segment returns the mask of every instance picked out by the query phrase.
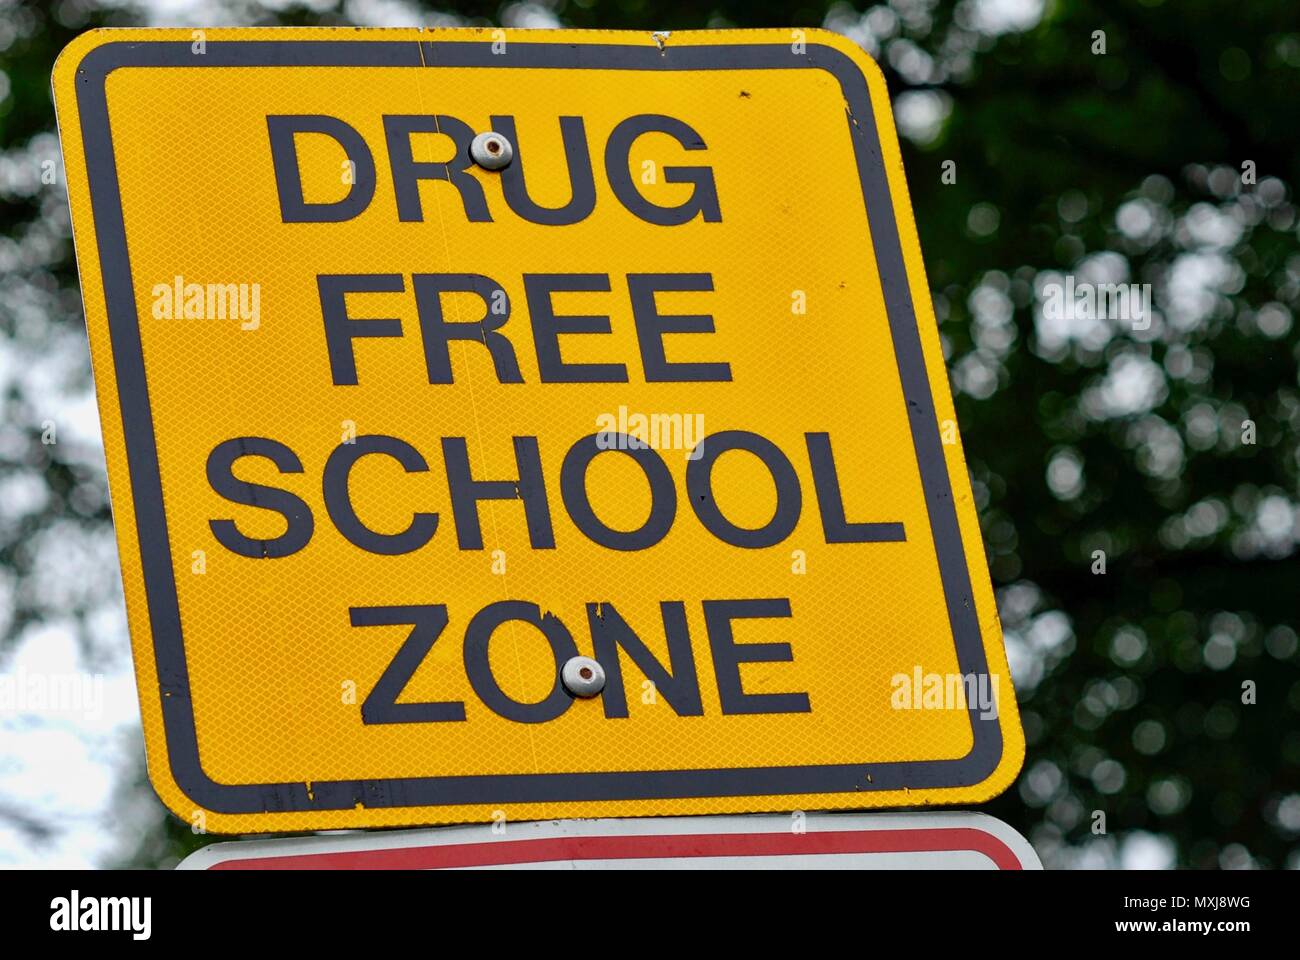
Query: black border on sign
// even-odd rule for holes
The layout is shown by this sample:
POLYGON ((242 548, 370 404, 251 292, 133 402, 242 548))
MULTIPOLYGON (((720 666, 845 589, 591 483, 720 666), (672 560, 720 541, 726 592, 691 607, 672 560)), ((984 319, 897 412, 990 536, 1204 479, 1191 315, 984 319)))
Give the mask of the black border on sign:
POLYGON ((821 69, 838 80, 846 102, 846 128, 852 139, 961 673, 988 674, 983 644, 866 77, 850 56, 824 44, 809 43, 802 55, 785 43, 663 47, 512 41, 508 58, 493 54, 490 42, 347 41, 209 41, 204 56, 193 55, 188 42, 116 41, 93 48, 77 66, 76 87, 136 522, 170 766, 176 783, 199 807, 226 814, 462 805, 789 795, 949 788, 978 784, 995 772, 1004 748, 999 720, 970 709, 974 745, 965 757, 939 760, 749 768, 485 775, 312 782, 223 785, 205 774, 200 758, 137 314, 106 97, 106 80, 111 70, 133 67, 252 67, 375 66, 587 69, 653 71, 756 69, 821 69))

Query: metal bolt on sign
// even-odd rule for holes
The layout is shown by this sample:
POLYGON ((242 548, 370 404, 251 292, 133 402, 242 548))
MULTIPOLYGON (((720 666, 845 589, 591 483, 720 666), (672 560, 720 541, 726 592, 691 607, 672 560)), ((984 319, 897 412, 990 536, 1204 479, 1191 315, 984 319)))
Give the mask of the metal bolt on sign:
POLYGON ((562 668, 561 677, 565 689, 574 697, 590 698, 599 694, 605 688, 606 676, 602 666, 594 659, 583 656, 577 656, 569 659, 562 668))
POLYGON ((508 139, 496 132, 485 132, 477 135, 471 142, 470 151, 472 159, 483 168, 490 170, 499 170, 509 165, 513 157, 513 148, 508 139))

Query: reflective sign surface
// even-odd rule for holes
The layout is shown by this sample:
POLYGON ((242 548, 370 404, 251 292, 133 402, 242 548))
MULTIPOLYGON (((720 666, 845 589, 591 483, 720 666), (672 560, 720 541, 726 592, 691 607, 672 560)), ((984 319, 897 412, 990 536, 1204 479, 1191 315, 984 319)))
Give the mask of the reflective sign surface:
POLYGON ((87 33, 61 55, 54 81, 153 785, 175 813, 216 833, 584 816, 732 812, 978 802, 1007 787, 1019 769, 1024 747, 883 78, 852 42, 816 30, 644 35, 526 31, 134 30, 87 33), (575 698, 560 676, 576 656, 589 693, 575 698))

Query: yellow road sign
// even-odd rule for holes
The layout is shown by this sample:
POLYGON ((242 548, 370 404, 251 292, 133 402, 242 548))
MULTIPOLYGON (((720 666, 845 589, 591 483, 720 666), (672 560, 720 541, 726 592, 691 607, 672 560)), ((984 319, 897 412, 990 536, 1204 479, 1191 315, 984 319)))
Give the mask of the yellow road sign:
POLYGON ((1022 764, 1023 741, 882 74, 849 40, 821 31, 706 32, 669 35, 476 30, 237 30, 97 30, 62 53, 54 80, 152 781, 173 812, 216 833, 492 820, 976 803, 1006 788, 1022 764))

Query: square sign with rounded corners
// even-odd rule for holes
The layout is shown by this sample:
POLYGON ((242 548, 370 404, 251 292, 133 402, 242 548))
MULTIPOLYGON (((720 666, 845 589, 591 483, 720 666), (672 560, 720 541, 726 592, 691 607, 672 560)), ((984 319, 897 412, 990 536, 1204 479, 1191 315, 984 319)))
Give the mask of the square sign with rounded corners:
POLYGON ((1022 764, 1023 741, 883 76, 852 42, 819 30, 662 34, 480 30, 209 30, 92 31, 61 54, 54 84, 152 781, 171 810, 209 832, 286 831, 565 817, 724 813, 980 802, 1007 787, 1022 764))

